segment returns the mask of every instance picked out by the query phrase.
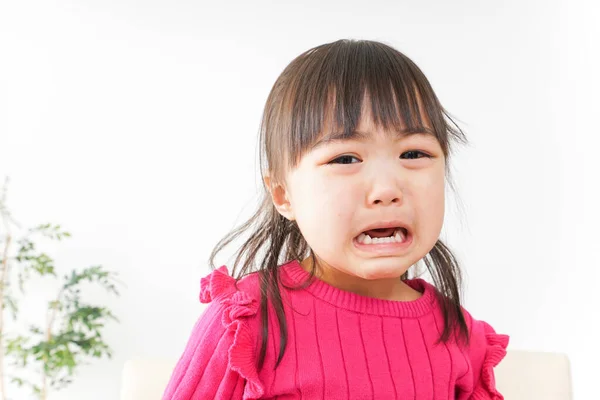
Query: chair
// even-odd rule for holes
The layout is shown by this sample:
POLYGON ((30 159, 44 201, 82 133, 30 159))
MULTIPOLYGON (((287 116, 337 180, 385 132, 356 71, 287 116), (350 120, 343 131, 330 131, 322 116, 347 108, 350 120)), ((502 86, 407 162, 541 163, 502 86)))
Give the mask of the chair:
MULTIPOLYGON (((498 389, 504 396, 506 400, 572 400, 570 363, 567 356, 563 354, 514 350, 508 350, 507 355, 495 369, 495 376, 498 389)), ((124 365, 122 373, 121 400, 160 400, 166 386, 177 361, 176 359, 162 359, 149 358, 128 360, 124 365)))

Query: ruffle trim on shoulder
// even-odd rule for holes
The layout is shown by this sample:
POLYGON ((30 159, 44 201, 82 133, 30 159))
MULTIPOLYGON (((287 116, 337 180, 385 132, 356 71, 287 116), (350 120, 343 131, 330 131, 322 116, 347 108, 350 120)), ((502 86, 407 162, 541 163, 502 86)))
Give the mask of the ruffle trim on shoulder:
POLYGON ((471 399, 476 400, 504 400, 503 395, 497 391, 495 379, 493 370, 506 355, 506 351, 509 341, 509 335, 497 334, 490 325, 484 322, 484 328, 487 345, 485 358, 482 365, 481 375, 479 380, 474 389, 471 399))
POLYGON ((230 369, 236 372, 246 380, 243 396, 243 400, 258 399, 264 395, 264 388, 255 365, 254 349, 255 343, 254 338, 245 317, 256 315, 258 308, 257 300, 244 291, 239 290, 235 285, 236 281, 228 272, 227 267, 224 265, 201 279, 200 302, 207 303, 215 300, 225 307, 221 319, 223 325, 228 331, 233 333, 233 341, 228 352, 228 364, 230 369))

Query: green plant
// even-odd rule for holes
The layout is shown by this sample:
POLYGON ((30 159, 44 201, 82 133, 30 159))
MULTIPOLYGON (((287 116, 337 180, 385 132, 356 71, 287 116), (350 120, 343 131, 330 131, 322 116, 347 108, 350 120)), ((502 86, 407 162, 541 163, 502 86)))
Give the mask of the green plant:
POLYGON ((0 213, 6 234, 0 236, 1 254, 0 281, 0 400, 7 400, 6 379, 20 387, 29 388, 40 400, 45 400, 50 389, 61 389, 70 383, 78 366, 83 365, 88 358, 112 357, 111 349, 104 341, 101 332, 107 321, 119 321, 108 308, 85 303, 81 296, 82 285, 86 283, 100 286, 108 292, 118 296, 116 273, 104 270, 103 266, 92 266, 78 271, 72 270, 59 279, 52 258, 36 248, 35 237, 59 241, 72 235, 60 229, 60 225, 43 224, 27 230, 24 235, 16 240, 11 232, 11 225, 20 228, 19 224, 11 217, 6 205, 6 194, 8 178, 6 178, 0 201, 0 213), (58 281, 58 293, 48 303, 44 324, 27 326, 27 334, 5 334, 5 314, 9 313, 18 326, 20 312, 18 300, 23 298, 27 281, 35 276, 48 280, 58 281), (11 245, 16 242, 16 254, 11 254, 11 245), (6 373, 9 360, 11 368, 10 373, 6 373), (24 375, 31 369, 35 370, 34 374, 24 375), (19 290, 14 289, 16 279, 19 290))

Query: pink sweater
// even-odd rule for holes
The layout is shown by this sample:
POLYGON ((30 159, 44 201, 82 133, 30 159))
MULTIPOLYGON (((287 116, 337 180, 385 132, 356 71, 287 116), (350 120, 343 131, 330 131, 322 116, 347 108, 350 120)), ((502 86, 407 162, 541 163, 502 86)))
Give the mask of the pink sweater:
MULTIPOLYGON (((504 399, 496 389, 493 368, 505 357, 509 336, 497 334, 486 322, 477 320, 464 310, 471 337, 470 348, 462 348, 453 342, 434 345, 443 327, 443 318, 435 298, 435 287, 421 279, 413 279, 405 282, 424 294, 417 300, 404 302, 371 298, 338 289, 316 278, 308 288, 295 291, 281 287, 288 330, 288 343, 281 364, 274 370, 280 339, 274 309, 269 305, 269 337, 264 367, 259 371, 256 365, 260 348, 260 296, 258 276, 255 272, 241 279, 236 290, 234 278, 229 275, 225 265, 201 279, 200 302, 210 303, 193 328, 190 338, 174 370, 162 400, 215 399, 452 399, 504 399)), ((296 260, 280 266, 282 281, 289 285, 304 281, 309 275, 296 260)))

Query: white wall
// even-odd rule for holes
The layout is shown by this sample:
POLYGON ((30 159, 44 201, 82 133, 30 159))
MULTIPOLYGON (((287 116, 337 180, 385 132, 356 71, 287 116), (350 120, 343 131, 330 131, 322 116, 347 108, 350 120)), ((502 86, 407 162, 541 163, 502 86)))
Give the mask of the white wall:
MULTIPOLYGON (((576 399, 589 399, 597 393, 599 300, 596 294, 600 263, 597 252, 600 195, 598 181, 599 123, 592 117, 597 114, 600 64, 597 49, 599 8, 581 1, 376 1, 298 2, 294 5, 253 1, 224 4, 178 1, 20 1, 0 4, 0 178, 10 175, 9 206, 24 227, 48 221, 61 224, 75 236, 51 252, 62 270, 100 263, 119 272, 127 287, 120 298, 107 301, 123 322, 109 326, 106 337, 116 351, 114 359, 85 366, 74 384, 50 399, 117 399, 121 368, 127 358, 142 356, 178 357, 202 306, 198 303, 199 278, 209 272, 206 261, 214 243, 252 211, 258 179, 254 169, 256 136, 264 102, 276 77, 294 57, 310 47, 341 38, 385 40, 407 54, 424 70, 445 107, 458 118, 473 144, 456 154, 454 170, 464 214, 448 213, 444 234, 467 272, 466 307, 477 317, 489 321, 499 332, 511 334, 511 348, 567 352, 572 362, 576 399)), ((31 298, 38 301, 49 293, 42 290, 31 298)))

